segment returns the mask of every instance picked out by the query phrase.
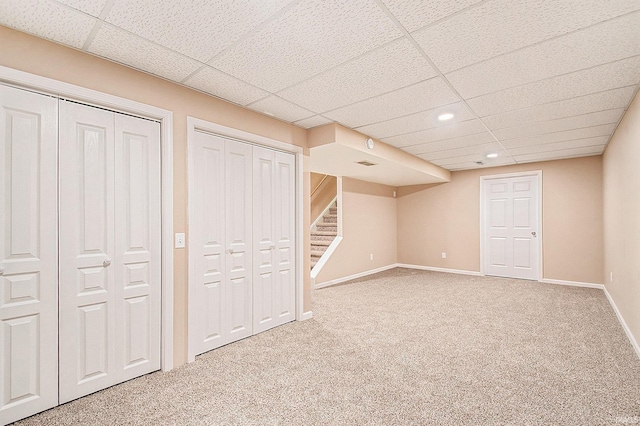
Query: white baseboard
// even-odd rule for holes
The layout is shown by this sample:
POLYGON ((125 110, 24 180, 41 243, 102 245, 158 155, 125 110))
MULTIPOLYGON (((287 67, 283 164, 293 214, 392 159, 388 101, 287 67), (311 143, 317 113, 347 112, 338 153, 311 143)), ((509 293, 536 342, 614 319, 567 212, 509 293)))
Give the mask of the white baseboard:
POLYGON ((562 280, 550 279, 543 278, 538 282, 557 285, 561 285, 579 287, 594 288, 604 290, 605 288, 603 284, 590 283, 573 281, 562 280))
POLYGON ((395 265, 396 267, 412 269, 432 271, 466 275, 477 276, 482 276, 481 272, 474 271, 451 269, 435 267, 419 265, 405 264, 399 263, 395 265))
POLYGON ((619 310, 608 290, 603 285, 603 290, 618 319, 623 328, 635 351, 638 357, 640 358, 640 346, 631 331, 619 310))
POLYGON ((318 289, 338 284, 355 279, 370 275, 388 270, 397 267, 397 264, 393 264, 371 270, 332 280, 327 281, 320 283, 314 285, 314 289, 318 289))
POLYGON ((308 311, 303 313, 301 319, 300 317, 299 321, 305 321, 310 319, 313 317, 313 313, 312 311, 308 311))

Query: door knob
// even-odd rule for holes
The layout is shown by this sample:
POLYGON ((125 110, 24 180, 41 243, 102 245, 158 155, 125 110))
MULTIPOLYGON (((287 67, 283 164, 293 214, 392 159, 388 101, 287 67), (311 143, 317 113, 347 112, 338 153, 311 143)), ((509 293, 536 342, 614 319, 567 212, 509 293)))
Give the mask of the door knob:
POLYGON ((531 232, 531 234, 533 237, 537 237, 535 236, 537 235, 535 231, 531 232))
POLYGON ((110 258, 106 258, 103 263, 103 267, 106 268, 110 266, 111 264, 111 260, 110 258))
POLYGON ((0 267, 0 276, 4 275, 5 269, 5 267, 1 266, 0 267))

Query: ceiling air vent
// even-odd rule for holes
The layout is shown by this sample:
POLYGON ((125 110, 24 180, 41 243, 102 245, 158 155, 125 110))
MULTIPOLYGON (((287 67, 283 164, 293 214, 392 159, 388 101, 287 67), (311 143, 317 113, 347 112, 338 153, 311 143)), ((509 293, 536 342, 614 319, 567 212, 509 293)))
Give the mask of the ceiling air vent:
POLYGON ((362 160, 355 163, 365 166, 372 166, 377 165, 377 163, 373 163, 366 160, 362 160))

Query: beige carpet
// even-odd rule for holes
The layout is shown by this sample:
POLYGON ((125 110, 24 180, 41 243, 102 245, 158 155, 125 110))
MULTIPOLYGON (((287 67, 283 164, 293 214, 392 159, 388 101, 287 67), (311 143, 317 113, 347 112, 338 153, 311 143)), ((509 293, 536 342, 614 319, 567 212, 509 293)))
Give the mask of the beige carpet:
POLYGON ((21 425, 121 424, 154 425, 328 425, 418 425, 560 425, 640 424, 640 363, 602 291, 520 281, 396 269, 348 284, 314 291, 314 320, 292 323, 197 357, 197 361, 166 374, 156 373, 113 387, 27 419, 21 425))

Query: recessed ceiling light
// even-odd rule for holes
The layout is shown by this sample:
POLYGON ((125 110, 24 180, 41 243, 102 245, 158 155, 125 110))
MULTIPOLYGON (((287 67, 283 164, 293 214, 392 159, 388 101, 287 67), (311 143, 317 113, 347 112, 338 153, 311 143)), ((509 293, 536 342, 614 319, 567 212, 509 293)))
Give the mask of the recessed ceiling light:
POLYGON ((438 120, 442 121, 446 121, 451 119, 454 118, 454 114, 452 113, 443 113, 438 116, 438 120))
POLYGON ((266 111, 262 111, 265 112, 263 113, 269 116, 274 116, 274 114, 270 112, 266 111))
POLYGON ((487 154, 486 157, 489 158, 494 158, 498 157, 498 154, 496 153, 489 153, 491 154, 487 154))

